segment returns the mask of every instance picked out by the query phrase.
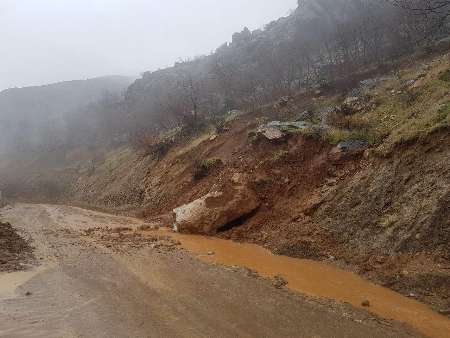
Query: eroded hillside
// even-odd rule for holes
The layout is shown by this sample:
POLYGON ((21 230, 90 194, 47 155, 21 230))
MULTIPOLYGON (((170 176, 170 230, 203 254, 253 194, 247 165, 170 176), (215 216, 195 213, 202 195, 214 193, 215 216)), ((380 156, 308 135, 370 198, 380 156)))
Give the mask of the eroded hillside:
POLYGON ((149 219, 157 220, 167 227, 174 223, 173 209, 202 197, 213 191, 229 191, 237 174, 247 188, 255 192, 260 203, 255 211, 221 227, 217 236, 262 244, 277 253, 296 257, 328 260, 355 270, 383 284, 429 303, 440 309, 448 307, 449 287, 449 211, 450 177, 449 98, 450 86, 447 76, 450 65, 449 54, 441 57, 403 66, 401 71, 363 80, 351 90, 337 94, 317 91, 295 97, 284 98, 275 104, 254 112, 231 112, 221 128, 212 128, 173 145, 162 155, 123 148, 107 153, 104 159, 82 169, 70 195, 77 202, 96 207, 134 213, 149 219))
MULTIPOLYGON (((450 305, 449 209, 450 183, 450 60, 445 33, 449 28, 445 20, 437 30, 434 20, 420 18, 386 3, 357 5, 353 1, 348 13, 326 2, 309 2, 308 12, 300 7, 289 16, 268 25, 265 29, 250 32, 247 28, 211 55, 145 74, 128 88, 124 96, 109 96, 76 112, 61 109, 59 102, 49 115, 41 103, 38 112, 46 118, 31 127, 29 138, 11 137, 21 131, 21 118, 14 120, 13 129, 3 122, 0 137, 17 141, 16 152, 0 158, 1 188, 12 200, 69 203, 137 216, 175 229, 261 244, 277 254, 328 261, 356 272, 446 312, 450 305), (330 6, 335 10, 333 19, 326 14, 330 6), (426 44, 421 44, 428 31, 432 34, 426 44), (34 139, 34 128, 42 139, 34 139), (308 46, 304 51, 293 46, 308 46), (318 36, 316 27, 324 27, 318 36), (358 31, 357 39, 350 33, 358 31)), ((49 88, 45 87, 40 100, 44 102, 49 88)), ((82 88, 83 103, 91 102, 82 88)), ((71 108, 72 98, 70 94, 65 102, 71 108)), ((2 96, 19 93, 15 89, 2 96)), ((31 113, 25 108, 24 119, 31 113)))

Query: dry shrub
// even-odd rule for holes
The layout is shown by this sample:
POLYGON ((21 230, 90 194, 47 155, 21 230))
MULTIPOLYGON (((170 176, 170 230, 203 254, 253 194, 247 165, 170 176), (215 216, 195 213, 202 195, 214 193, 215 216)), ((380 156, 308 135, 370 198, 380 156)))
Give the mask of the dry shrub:
POLYGON ((371 124, 369 122, 364 116, 359 114, 355 115, 345 115, 338 112, 334 112, 334 113, 330 115, 328 121, 331 126, 338 128, 352 130, 368 130, 371 128, 371 124))
POLYGON ((216 169, 222 166, 223 164, 222 160, 219 158, 209 158, 209 159, 198 161, 195 162, 194 167, 194 171, 193 176, 194 180, 199 180, 208 176, 216 169))

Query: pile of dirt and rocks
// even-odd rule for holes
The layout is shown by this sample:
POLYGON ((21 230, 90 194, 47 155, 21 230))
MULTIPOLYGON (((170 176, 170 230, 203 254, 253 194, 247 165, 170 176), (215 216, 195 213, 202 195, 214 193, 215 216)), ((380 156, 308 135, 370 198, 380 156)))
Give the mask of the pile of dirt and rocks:
POLYGON ((123 227, 125 228, 91 228, 83 232, 83 235, 94 238, 94 242, 103 246, 117 253, 130 253, 136 250, 146 248, 150 248, 160 252, 170 252, 178 249, 181 243, 166 235, 156 233, 155 230, 147 230, 146 228, 142 228, 142 230, 134 231, 130 228, 123 227))
POLYGON ((0 272, 10 272, 22 270, 33 263, 34 259, 32 249, 27 241, 20 236, 16 232, 9 223, 4 223, 0 222, 0 272))

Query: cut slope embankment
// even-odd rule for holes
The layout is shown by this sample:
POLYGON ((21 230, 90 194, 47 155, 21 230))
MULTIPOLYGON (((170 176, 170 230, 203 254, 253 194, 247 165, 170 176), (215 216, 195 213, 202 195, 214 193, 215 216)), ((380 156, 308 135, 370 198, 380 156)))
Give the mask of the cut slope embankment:
POLYGON ((353 96, 322 93, 303 94, 283 101, 283 105, 267 106, 258 111, 240 115, 228 121, 221 132, 209 131, 172 147, 164 157, 153 158, 129 147, 112 150, 91 161, 79 161, 59 173, 70 173, 72 185, 66 190, 63 201, 125 213, 133 213, 146 218, 159 220, 162 225, 173 226, 173 209, 203 197, 213 190, 226 191, 236 173, 245 178, 247 187, 254 191, 260 203, 259 208, 250 215, 220 227, 219 237, 261 244, 279 254, 303 258, 326 260, 353 270, 382 284, 444 310, 450 307, 449 209, 450 83, 445 75, 450 67, 449 55, 437 59, 411 65, 394 74, 364 82, 364 87, 351 92, 353 96), (271 120, 295 121, 304 119, 313 126, 310 131, 288 129, 284 138, 272 140, 257 132, 271 120), (354 151, 342 150, 354 141, 365 146, 354 151))

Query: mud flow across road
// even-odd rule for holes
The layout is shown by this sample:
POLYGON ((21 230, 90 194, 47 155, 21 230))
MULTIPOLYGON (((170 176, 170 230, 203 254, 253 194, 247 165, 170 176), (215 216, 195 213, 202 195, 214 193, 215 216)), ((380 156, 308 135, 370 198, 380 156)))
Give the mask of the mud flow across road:
MULTIPOLYGON (((340 277, 336 273, 332 275, 336 282, 329 294, 320 294, 330 286, 318 286, 318 290, 307 289, 308 283, 312 285, 317 281, 308 282, 308 276, 315 278, 315 267, 304 262, 287 261, 280 265, 264 249, 242 246, 238 248, 231 242, 216 244, 210 239, 159 232, 136 231, 142 223, 137 220, 62 206, 19 204, 1 211, 1 217, 12 224, 22 234, 28 234, 32 240, 36 259, 40 262, 39 267, 25 272, 0 274, 0 337, 7 337, 359 337, 422 337, 420 333, 409 325, 383 319, 363 310, 343 304, 348 290, 362 288, 358 280, 347 280, 352 286, 339 285, 340 277), (305 296, 287 289, 274 287, 272 280, 259 277, 244 266, 255 269, 264 277, 273 277, 276 264, 292 288, 307 294, 329 298, 336 297, 333 290, 348 289, 336 298, 339 302, 305 296), (227 267, 221 263, 238 266, 227 267)), ((446 319, 435 317, 411 307, 416 316, 428 315, 427 320, 439 322, 442 333, 448 328, 446 319)), ((373 300, 375 310, 382 306, 375 293, 367 293, 373 300)), ((316 271, 325 279, 330 271, 324 268, 316 271)), ((430 331, 430 336, 440 336, 430 331)), ((393 296, 392 302, 400 301, 393 296)))

